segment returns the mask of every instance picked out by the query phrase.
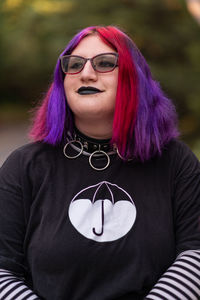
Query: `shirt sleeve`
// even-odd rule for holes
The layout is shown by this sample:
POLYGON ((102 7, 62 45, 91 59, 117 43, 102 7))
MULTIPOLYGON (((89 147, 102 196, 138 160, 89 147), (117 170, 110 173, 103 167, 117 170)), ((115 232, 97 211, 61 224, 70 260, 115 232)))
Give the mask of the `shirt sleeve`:
POLYGON ((173 195, 172 199, 173 203, 174 221, 174 227, 176 243, 176 253, 177 257, 175 261, 161 277, 152 289, 145 299, 158 300, 196 300, 200 299, 200 165, 198 160, 186 145, 180 144, 177 150, 176 160, 173 163, 174 172, 173 183, 173 195))
POLYGON ((8 270, 23 276, 26 271, 24 253, 23 244, 26 230, 25 221, 25 215, 24 213, 25 209, 23 201, 23 196, 21 180, 21 176, 23 176, 20 165, 21 165, 21 156, 18 150, 13 152, 0 169, 0 268, 8 270))
POLYGON ((174 227, 176 243, 176 252, 177 256, 181 253, 187 250, 200 250, 200 164, 198 160, 189 148, 186 145, 182 144, 177 150, 176 160, 174 165, 173 192, 172 201, 173 205, 174 217, 174 227))
POLYGON ((36 300, 40 299, 32 290, 25 285, 23 278, 17 276, 11 272, 3 269, 0 269, 0 299, 3 300, 13 300, 11 299, 20 300, 36 300))
POLYGON ((199 300, 200 298, 200 251, 196 250, 189 250, 177 257, 176 261, 173 264, 162 276, 153 288, 145 299, 150 300, 199 300))

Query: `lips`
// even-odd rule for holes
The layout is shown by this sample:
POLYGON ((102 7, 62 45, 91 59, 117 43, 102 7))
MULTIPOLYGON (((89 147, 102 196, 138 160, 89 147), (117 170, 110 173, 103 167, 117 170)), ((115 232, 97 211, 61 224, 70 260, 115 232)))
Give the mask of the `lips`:
POLYGON ((87 86, 84 86, 80 87, 77 91, 78 94, 82 95, 86 95, 95 94, 103 92, 103 91, 100 90, 94 87, 89 86, 85 87, 87 86))

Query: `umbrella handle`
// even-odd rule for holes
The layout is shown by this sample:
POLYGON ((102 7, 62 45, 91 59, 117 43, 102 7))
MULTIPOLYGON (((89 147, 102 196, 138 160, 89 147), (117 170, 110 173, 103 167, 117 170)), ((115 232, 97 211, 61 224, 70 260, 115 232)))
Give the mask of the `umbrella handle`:
POLYGON ((92 230, 95 235, 100 236, 103 234, 104 230, 104 201, 103 199, 101 205, 101 209, 102 223, 101 232, 99 233, 97 233, 95 227, 94 229, 94 226, 92 230))

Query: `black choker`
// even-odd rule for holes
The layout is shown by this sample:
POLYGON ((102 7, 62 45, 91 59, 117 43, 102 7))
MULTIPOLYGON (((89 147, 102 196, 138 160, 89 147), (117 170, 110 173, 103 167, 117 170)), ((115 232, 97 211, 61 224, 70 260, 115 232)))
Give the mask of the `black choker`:
POLYGON ((99 140, 94 138, 89 137, 80 132, 77 128, 75 128, 75 132, 74 139, 77 141, 81 142, 83 146, 83 150, 84 150, 89 153, 92 153, 97 150, 101 150, 107 153, 108 152, 113 151, 113 147, 110 143, 110 139, 103 139, 99 140))
POLYGON ((70 159, 74 159, 81 155, 82 154, 88 156, 89 156, 89 163, 92 168, 98 171, 105 170, 110 164, 110 155, 118 153, 117 148, 114 146, 110 144, 110 139, 99 140, 86 136, 75 128, 75 132, 73 138, 69 133, 68 141, 64 147, 63 152, 66 157, 70 159), (93 159, 96 158, 100 158, 102 157, 106 159, 105 165, 102 167, 98 167, 94 165, 93 159), (67 151, 69 146, 74 149, 74 150, 78 153, 72 156, 67 151))

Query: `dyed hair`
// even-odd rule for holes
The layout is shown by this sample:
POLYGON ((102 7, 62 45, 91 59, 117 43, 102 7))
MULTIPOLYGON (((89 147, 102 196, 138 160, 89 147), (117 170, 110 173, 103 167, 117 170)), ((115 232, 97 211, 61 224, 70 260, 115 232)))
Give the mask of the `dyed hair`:
MULTIPOLYGON (((61 54, 61 56, 71 53, 84 37, 94 34, 98 34, 102 41, 114 49, 119 55, 118 65, 119 69, 116 103, 113 124, 113 133, 111 143, 116 144, 120 154, 125 160, 134 157, 142 161, 148 160, 155 155, 161 154, 164 146, 172 139, 178 137, 177 122, 177 117, 175 108, 170 99, 168 99, 161 89, 158 83, 152 77, 149 67, 141 53, 132 40, 126 34, 116 27, 112 26, 92 26, 84 29, 74 36, 65 49, 61 54)), ((30 132, 30 136, 36 141, 42 141, 54 145, 59 144, 64 141, 68 131, 73 135, 74 125, 74 121, 73 114, 68 105, 64 89, 64 75, 61 69, 60 59, 58 59, 54 74, 54 79, 45 97, 36 112, 33 125, 30 132)))

